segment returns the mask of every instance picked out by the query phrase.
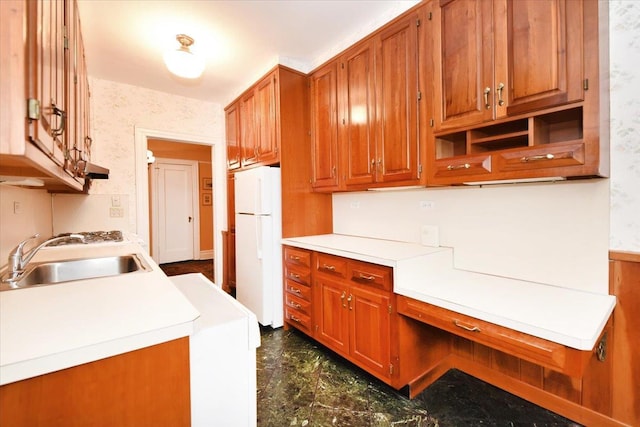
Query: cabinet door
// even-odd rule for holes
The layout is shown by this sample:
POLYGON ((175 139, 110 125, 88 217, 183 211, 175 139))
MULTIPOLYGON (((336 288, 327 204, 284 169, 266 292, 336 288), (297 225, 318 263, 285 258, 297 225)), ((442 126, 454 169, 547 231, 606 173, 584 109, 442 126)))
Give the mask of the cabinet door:
POLYGON ((256 109, 257 131, 257 151, 258 161, 266 164, 277 163, 278 159, 278 153, 276 117, 276 76, 274 72, 261 81, 256 88, 256 109))
POLYGON ((312 144, 312 185, 314 189, 332 190, 338 188, 338 136, 337 113, 337 71, 336 62, 334 61, 321 68, 311 76, 311 122, 312 144))
POLYGON ((241 109, 240 114, 240 122, 241 126, 240 133, 241 164, 243 166, 247 166, 258 162, 257 140, 258 136, 257 133, 256 100, 255 91, 251 91, 244 96, 240 102, 241 109))
POLYGON ((237 102, 228 106, 225 110, 226 141, 227 157, 227 163, 228 169, 236 169, 240 167, 241 163, 240 131, 240 110, 237 102))
POLYGON ((494 118, 493 99, 493 62, 492 1, 460 0, 453 0, 435 9, 434 25, 432 29, 435 40, 435 74, 435 122, 436 130, 458 126, 464 126, 483 122, 494 118))
POLYGON ((350 315, 350 356, 367 369, 387 377, 391 375, 391 363, 390 350, 391 346, 390 331, 390 310, 391 304, 390 297, 381 292, 370 290, 362 286, 352 286, 349 291, 349 297, 348 307, 350 315))
POLYGON ((377 181, 382 182, 417 180, 419 163, 418 155, 417 120, 418 87, 417 72, 417 39, 418 15, 413 13, 380 34, 376 39, 376 85, 377 107, 376 111, 378 147, 377 152, 377 181))
POLYGON ((85 163, 91 159, 92 138, 90 136, 90 99, 85 54, 80 24, 80 18, 76 1, 67 3, 69 44, 68 55, 69 72, 71 78, 67 79, 69 98, 67 119, 68 123, 68 141, 69 155, 67 159, 67 168, 77 174, 82 175, 85 163))
POLYGON ((515 1, 497 0, 495 9, 496 35, 496 83, 511 83, 505 89, 504 100, 507 104, 508 115, 550 107, 584 99, 583 82, 583 29, 584 15, 583 2, 562 0, 521 0, 515 1))
POLYGON ((67 137, 67 107, 65 93, 65 24, 64 20, 65 4, 64 0, 55 0, 51 1, 41 1, 27 2, 27 24, 28 32, 27 36, 28 50, 28 98, 39 101, 39 114, 30 114, 29 131, 29 138, 55 162, 60 166, 64 166, 65 160, 67 137))
POLYGON ((374 51, 372 42, 368 41, 352 49, 340 58, 339 81, 339 115, 341 119, 340 130, 340 146, 343 153, 341 169, 346 186, 373 183, 375 179, 376 166, 375 113, 374 51))
POLYGON ((319 341, 335 351, 348 356, 349 348, 349 320, 347 304, 348 295, 345 286, 337 281, 332 280, 324 277, 317 277, 314 281, 315 290, 314 299, 314 304, 316 307, 315 319, 316 321, 314 337, 319 341))

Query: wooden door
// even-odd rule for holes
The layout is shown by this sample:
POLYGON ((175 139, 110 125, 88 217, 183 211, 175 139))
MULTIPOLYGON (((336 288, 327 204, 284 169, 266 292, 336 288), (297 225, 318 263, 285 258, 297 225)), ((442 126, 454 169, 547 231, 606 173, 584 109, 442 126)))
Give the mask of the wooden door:
POLYGON ((256 114, 257 109, 255 91, 251 91, 241 98, 240 105, 241 108, 240 113, 240 134, 241 166, 247 166, 258 162, 257 131, 257 124, 258 122, 256 114))
POLYGON ((274 72, 261 81, 256 87, 256 101, 257 139, 257 149, 258 161, 265 164, 272 164, 278 162, 278 144, 276 118, 276 73, 274 72))
POLYGON ((496 84, 504 84, 506 93, 502 94, 509 115, 560 105, 584 99, 583 80, 583 37, 584 7, 583 2, 562 0, 520 0, 516 1, 499 0, 495 1, 496 42, 496 84))
POLYGON ((315 296, 314 294, 315 316, 316 323, 315 328, 315 339, 324 344, 333 350, 344 355, 348 355, 349 349, 349 320, 347 304, 348 297, 346 287, 337 281, 321 277, 314 278, 315 296))
POLYGON ((225 109, 226 144, 227 156, 227 165, 228 169, 236 169, 240 167, 241 163, 240 130, 240 111, 238 102, 234 102, 225 109))
POLYGON ((350 320, 350 356, 359 362, 366 369, 386 377, 391 376, 390 367, 391 362, 390 355, 390 308, 391 304, 389 296, 360 286, 352 286, 349 291, 350 300, 348 305, 350 320))
POLYGON ((338 135, 337 112, 337 63, 333 61, 315 72, 311 77, 311 124, 312 146, 312 185, 314 189, 332 190, 338 188, 339 181, 338 176, 338 135))
POLYGON ((370 40, 354 47, 340 58, 339 81, 339 102, 340 132, 339 137, 341 150, 344 154, 341 169, 346 186, 371 183, 375 182, 376 158, 375 115, 374 47, 370 40))
POLYGON ((460 0, 452 0, 435 9, 432 29, 435 40, 434 60, 435 64, 434 82, 435 90, 435 125, 437 130, 459 126, 466 126, 494 119, 493 96, 494 91, 493 74, 493 64, 492 1, 460 0))
POLYGON ((418 126, 417 113, 418 93, 417 60, 418 14, 413 13, 381 33, 376 40, 376 95, 377 106, 376 110, 377 132, 377 182, 408 181, 418 180, 418 126))
POLYGON ((39 112, 29 113, 29 138, 55 162, 60 166, 64 166, 67 140, 67 117, 68 111, 67 100, 65 96, 65 74, 66 70, 65 59, 65 0, 60 0, 27 2, 27 35, 28 57, 27 65, 28 81, 27 88, 28 98, 39 101, 39 112))

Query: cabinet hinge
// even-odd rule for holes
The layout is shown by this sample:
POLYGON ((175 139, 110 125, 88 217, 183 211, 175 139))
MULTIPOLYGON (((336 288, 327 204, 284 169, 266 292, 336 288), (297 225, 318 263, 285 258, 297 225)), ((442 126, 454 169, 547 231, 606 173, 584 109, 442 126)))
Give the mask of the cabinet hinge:
POLYGON ((341 63, 341 69, 342 69, 346 68, 344 67, 344 63, 341 63))
POLYGON ((589 81, 588 79, 584 79, 583 82, 583 90, 587 91, 588 89, 589 91, 589 81))
POLYGON ((343 117, 342 122, 342 124, 345 125, 346 123, 345 119, 343 117))
POLYGON ((429 122, 430 127, 434 127, 434 120, 432 117, 429 122))
POLYGON ((69 48, 69 44, 68 35, 67 26, 63 26, 63 30, 64 34, 63 39, 63 45, 64 49, 68 49, 69 48))
POLYGON ((389 367, 389 374, 392 375, 393 375, 394 369, 394 368, 393 364, 390 364, 389 367))
POLYGON ((422 97, 421 91, 418 91, 417 98, 419 101, 423 98, 422 97))
POLYGON ((597 358, 600 362, 604 362, 606 358, 607 335, 607 332, 605 332, 596 347, 596 352, 597 358))
POLYGON ((275 149, 275 153, 277 156, 278 152, 278 148, 276 145, 275 149))
POLYGON ((417 27, 420 27, 421 23, 420 19, 417 19, 416 24, 417 27))
POLYGON ((388 306, 388 313, 391 314, 392 312, 392 306, 390 303, 388 306))
POLYGON ((421 175, 423 170, 422 164, 419 164, 418 167, 418 179, 421 175))
POLYGON ((40 104, 39 100, 33 98, 29 98, 28 101, 28 113, 27 115, 29 120, 39 120, 40 118, 40 104))

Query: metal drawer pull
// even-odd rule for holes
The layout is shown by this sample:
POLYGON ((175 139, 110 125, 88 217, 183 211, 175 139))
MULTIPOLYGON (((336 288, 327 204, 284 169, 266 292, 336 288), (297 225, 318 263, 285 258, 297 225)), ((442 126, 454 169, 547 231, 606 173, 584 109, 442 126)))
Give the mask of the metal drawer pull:
POLYGON ((303 320, 299 319, 293 315, 290 315, 291 320, 292 320, 298 323, 302 323, 302 321, 303 320))
POLYGON ((346 308, 345 298, 346 296, 346 291, 343 291, 342 296, 341 294, 342 307, 345 308, 346 308))
POLYGON ((479 327, 475 326, 468 326, 461 323, 457 320, 454 320, 453 323, 458 327, 471 332, 479 332, 481 331, 479 327))
POLYGON ((332 265, 323 264, 322 268, 330 271, 335 271, 336 267, 332 265))
POLYGON ((351 303, 353 296, 350 294, 348 298, 347 299, 347 300, 349 304, 349 310, 352 310, 353 309, 351 303))
POLYGON ((299 261, 300 259, 300 257, 298 256, 294 256, 292 255, 288 258, 291 260, 295 261, 299 261))
POLYGON ((369 281, 373 281, 375 280, 375 276, 369 275, 371 276, 364 275, 363 273, 359 273, 358 279, 366 280, 369 281))
POLYGON ((296 288, 290 287, 289 290, 294 293, 300 295, 301 295, 301 291, 300 290, 296 288))
POLYGON ((527 157, 527 156, 521 158, 520 161, 524 163, 532 161, 549 160, 551 160, 555 158, 554 154, 549 153, 548 154, 542 155, 531 156, 527 157))
POLYGON ((465 164, 455 165, 449 165, 447 166, 447 170, 467 169, 468 169, 472 166, 468 163, 463 163, 465 164))
POLYGON ((294 273, 290 273, 290 277, 294 279, 299 279, 300 277, 299 275, 294 273))
POLYGON ((289 306, 296 309, 300 309, 301 307, 301 305, 293 301, 290 301, 289 306))

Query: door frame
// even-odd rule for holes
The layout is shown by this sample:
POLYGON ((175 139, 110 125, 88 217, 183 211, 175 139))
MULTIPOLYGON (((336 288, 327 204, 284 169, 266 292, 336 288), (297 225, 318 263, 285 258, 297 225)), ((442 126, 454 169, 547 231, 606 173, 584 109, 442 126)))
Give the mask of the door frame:
MULTIPOLYGON (((193 233, 193 259, 200 260, 200 220, 199 215, 199 165, 198 161, 156 157, 155 165, 160 163, 165 164, 176 164, 190 166, 192 173, 192 178, 191 182, 192 190, 193 233)), ((158 188, 158 181, 156 177, 156 172, 150 173, 150 190, 153 195, 151 202, 151 236, 152 246, 151 250, 152 258, 159 264, 159 235, 158 220, 159 212, 157 192, 158 188)))
POLYGON ((134 126, 135 170, 135 185, 136 189, 135 212, 135 231, 142 247, 148 250, 150 233, 149 226, 150 213, 148 189, 147 138, 168 140, 176 142, 206 145, 212 146, 212 169, 214 188, 212 201, 214 209, 213 217, 215 265, 215 283, 218 287, 223 285, 223 252, 222 231, 227 229, 226 214, 226 149, 223 132, 217 134, 197 135, 171 131, 134 126))

